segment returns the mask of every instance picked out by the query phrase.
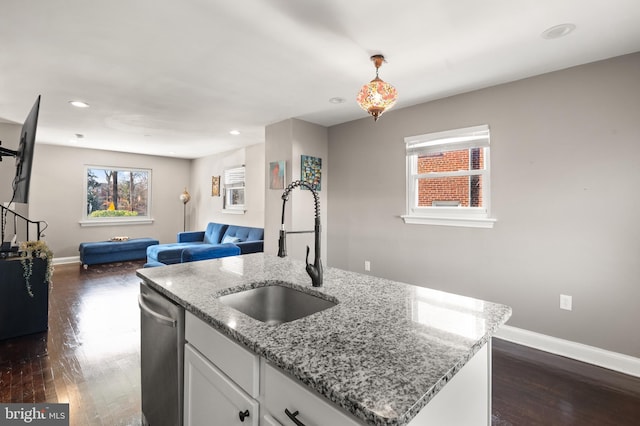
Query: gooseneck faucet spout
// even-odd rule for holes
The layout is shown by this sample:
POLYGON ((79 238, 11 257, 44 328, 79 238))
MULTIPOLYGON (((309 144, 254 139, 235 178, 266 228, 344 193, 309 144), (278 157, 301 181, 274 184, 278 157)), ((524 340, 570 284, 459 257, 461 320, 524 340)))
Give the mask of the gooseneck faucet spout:
POLYGON ((306 270, 312 281, 313 287, 320 287, 323 283, 323 270, 321 260, 321 252, 320 239, 321 231, 320 208, 318 195, 314 185, 304 181, 297 180, 288 185, 281 197, 283 201, 281 221, 281 228, 279 233, 278 254, 279 257, 287 257, 286 244, 286 238, 287 232, 285 228, 285 207, 289 197, 290 192, 295 188, 301 186, 305 187, 311 191, 314 198, 315 216, 315 225, 313 231, 290 231, 287 233, 314 233, 315 252, 314 255, 314 263, 310 264, 308 260, 310 251, 309 245, 307 246, 306 257, 306 270))

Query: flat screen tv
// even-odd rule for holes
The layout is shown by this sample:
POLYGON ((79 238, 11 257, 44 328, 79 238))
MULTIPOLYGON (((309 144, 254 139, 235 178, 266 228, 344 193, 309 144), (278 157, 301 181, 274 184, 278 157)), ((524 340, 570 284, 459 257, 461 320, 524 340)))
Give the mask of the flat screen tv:
POLYGON ((23 203, 28 203, 30 182, 37 125, 40 101, 39 95, 33 106, 22 127, 19 145, 15 158, 16 171, 13 183, 13 193, 12 202, 23 203))

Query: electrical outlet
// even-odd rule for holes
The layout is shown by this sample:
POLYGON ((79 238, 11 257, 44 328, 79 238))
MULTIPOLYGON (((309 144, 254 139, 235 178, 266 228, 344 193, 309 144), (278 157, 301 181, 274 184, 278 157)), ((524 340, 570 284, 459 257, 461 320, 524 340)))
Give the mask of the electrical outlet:
POLYGON ((572 311, 572 296, 568 295, 565 295, 561 294, 560 297, 560 309, 572 311))
POLYGON ((364 270, 366 271, 370 271, 371 266, 370 261, 366 260, 365 259, 364 266, 364 270))

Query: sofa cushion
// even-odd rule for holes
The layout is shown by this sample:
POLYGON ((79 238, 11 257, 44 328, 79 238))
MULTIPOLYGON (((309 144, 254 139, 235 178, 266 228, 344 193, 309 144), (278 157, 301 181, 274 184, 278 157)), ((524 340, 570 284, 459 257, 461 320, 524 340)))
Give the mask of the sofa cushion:
POLYGON ((181 262, 187 262, 219 258, 223 257, 239 255, 241 252, 240 248, 233 244, 229 243, 228 244, 210 245, 193 246, 183 249, 181 262))
POLYGON ((248 238, 244 241, 257 241, 264 240, 264 229, 262 228, 249 228, 248 238))
POLYGON ((207 225, 204 237, 204 243, 209 244, 219 244, 228 228, 227 229, 228 225, 211 222, 207 225))
POLYGON ((263 240, 264 231, 263 228, 257 228, 241 226, 230 225, 225 232, 225 236, 237 237, 239 242, 250 241, 254 241, 263 240))
POLYGON ((164 264, 170 264, 181 263, 182 253, 185 248, 201 245, 204 243, 193 242, 189 243, 179 243, 163 244, 147 247, 147 258, 148 262, 160 262, 164 264))

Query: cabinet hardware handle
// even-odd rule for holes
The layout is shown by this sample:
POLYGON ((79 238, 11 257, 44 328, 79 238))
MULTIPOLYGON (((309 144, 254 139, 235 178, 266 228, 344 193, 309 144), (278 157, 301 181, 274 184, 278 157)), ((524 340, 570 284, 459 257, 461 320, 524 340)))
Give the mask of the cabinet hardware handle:
POLYGON ((286 407, 285 409, 285 414, 294 422, 296 426, 305 426, 304 423, 300 422, 296 417, 299 415, 299 411, 296 410, 294 413, 291 413, 286 407))
POLYGON ((239 413, 239 418, 241 422, 244 422, 245 418, 250 416, 249 410, 248 409, 243 412, 241 410, 239 413))
POLYGON ((171 327, 176 327, 177 321, 171 318, 162 315, 157 313, 150 308, 148 306, 145 302, 144 298, 142 294, 138 294, 138 303, 142 313, 158 322, 163 325, 171 327))

